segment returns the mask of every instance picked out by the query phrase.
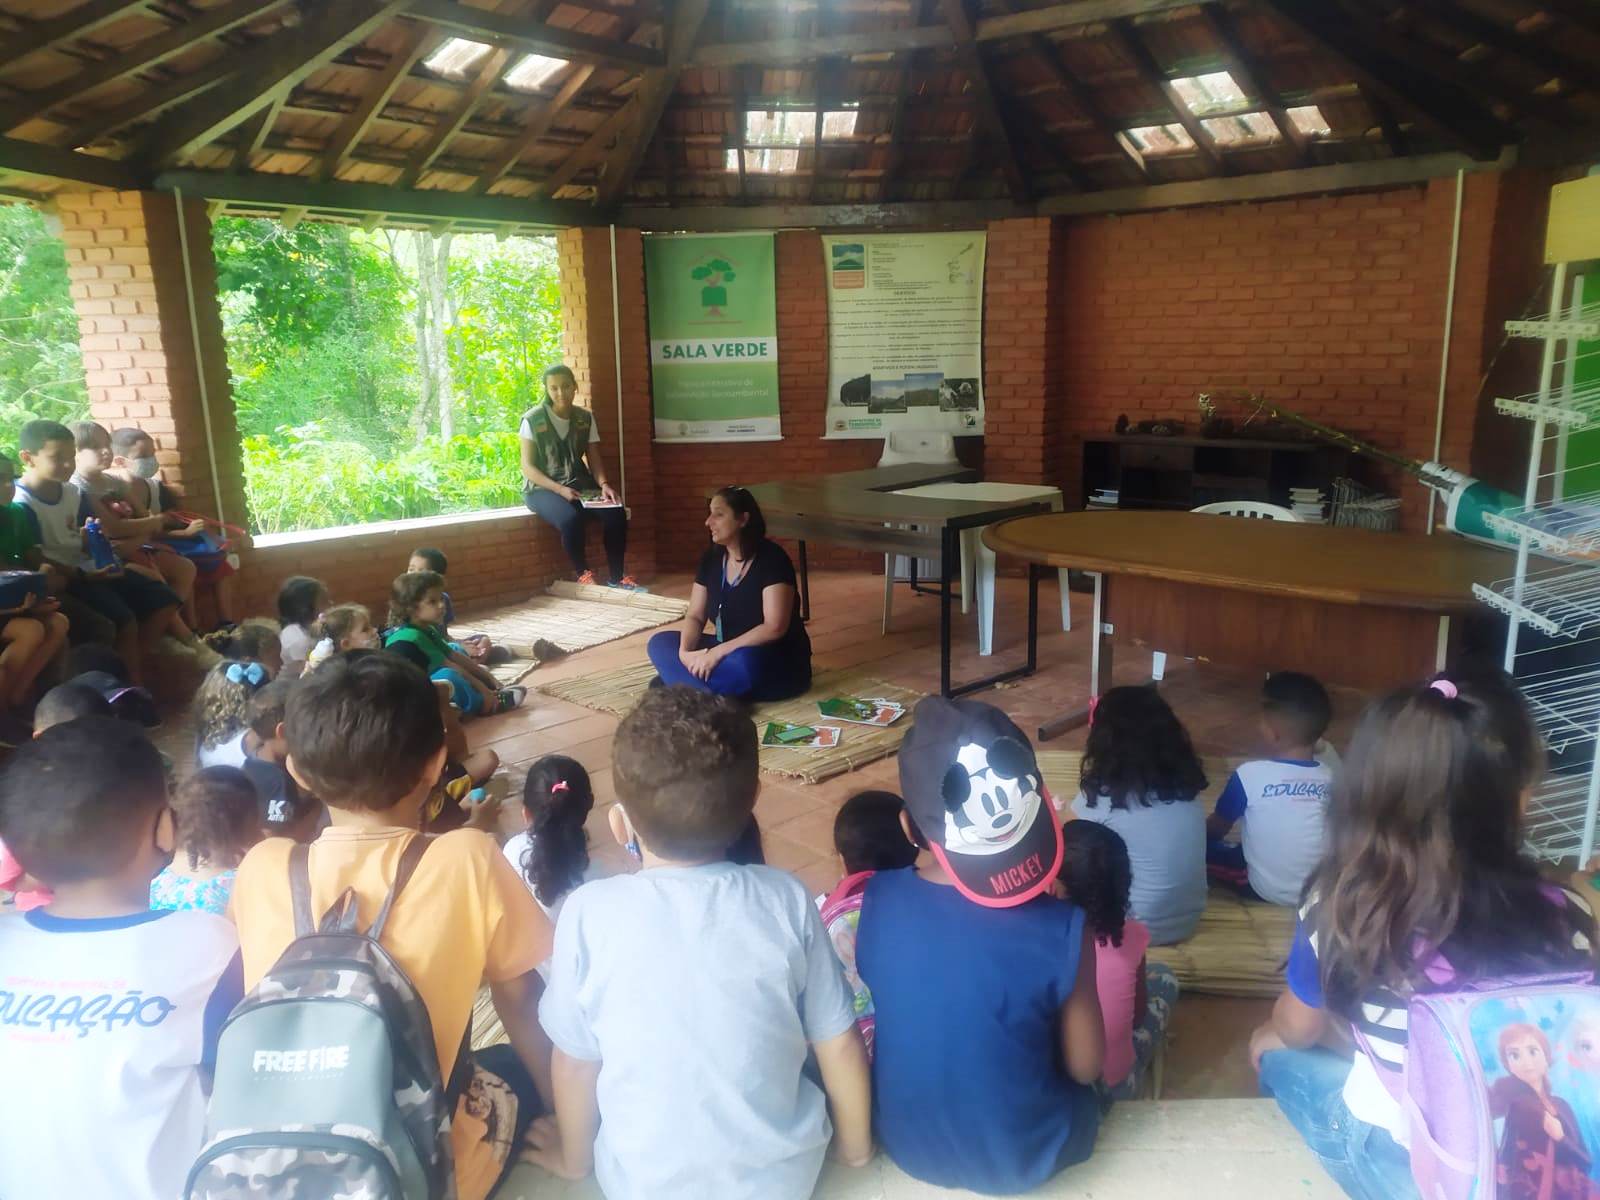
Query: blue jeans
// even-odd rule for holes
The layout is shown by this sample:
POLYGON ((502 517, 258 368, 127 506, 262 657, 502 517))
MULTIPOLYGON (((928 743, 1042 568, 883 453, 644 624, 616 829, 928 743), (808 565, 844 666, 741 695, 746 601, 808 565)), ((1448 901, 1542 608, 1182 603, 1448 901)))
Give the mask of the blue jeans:
POLYGON ((1273 1050, 1262 1056, 1260 1074, 1261 1091, 1274 1100, 1343 1191, 1354 1200, 1416 1200, 1419 1194, 1411 1176, 1409 1153, 1398 1145, 1387 1131, 1352 1117, 1341 1093, 1350 1068, 1350 1061, 1326 1049, 1273 1050))
POLYGON ((810 664, 792 662, 788 654, 772 644, 735 649, 720 661, 705 681, 695 677, 680 662, 681 634, 679 630, 665 630, 650 637, 647 648, 649 659, 656 669, 661 683, 668 686, 685 686, 717 694, 758 701, 783 700, 802 694, 811 686, 810 664))
POLYGON ((600 521, 610 576, 609 581, 615 583, 623 578, 627 531, 626 515, 624 508, 585 509, 579 501, 568 501, 548 489, 534 488, 523 492, 526 507, 555 528, 576 574, 581 576, 587 569, 585 542, 585 529, 589 518, 600 521))

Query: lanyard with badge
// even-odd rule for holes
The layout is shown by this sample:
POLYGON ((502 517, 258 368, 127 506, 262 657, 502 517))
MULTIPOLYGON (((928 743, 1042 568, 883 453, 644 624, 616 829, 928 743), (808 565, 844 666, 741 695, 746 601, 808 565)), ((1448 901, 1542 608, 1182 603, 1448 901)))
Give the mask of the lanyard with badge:
POLYGON ((734 582, 730 585, 727 578, 726 560, 719 569, 719 602, 715 625, 716 639, 719 644, 726 640, 724 636, 723 613, 726 606, 727 594, 730 587, 737 588, 747 576, 753 562, 753 556, 745 560, 734 582))

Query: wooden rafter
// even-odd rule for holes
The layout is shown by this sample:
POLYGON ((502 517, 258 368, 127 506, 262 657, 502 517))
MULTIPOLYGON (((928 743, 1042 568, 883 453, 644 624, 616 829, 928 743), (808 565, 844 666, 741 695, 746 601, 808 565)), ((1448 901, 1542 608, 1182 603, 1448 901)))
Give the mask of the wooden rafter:
POLYGON ((1392 47, 1366 39, 1353 29, 1345 11, 1334 7, 1326 0, 1259 0, 1269 10, 1325 52, 1336 58, 1358 84, 1408 113, 1435 134, 1479 160, 1495 159, 1502 147, 1513 140, 1513 132, 1482 108, 1475 96, 1445 82, 1419 79, 1413 64, 1392 47))
POLYGON ((412 16, 476 39, 549 56, 619 68, 632 72, 662 65, 664 60, 660 50, 565 29, 541 21, 475 7, 449 0, 411 0, 408 9, 412 16))
POLYGON ((1015 202, 1025 202, 1029 197, 1029 186, 1004 116, 976 42, 975 29, 962 0, 941 0, 941 7, 946 21, 956 37, 958 60, 966 72, 978 102, 978 120, 974 125, 974 140, 983 135, 988 141, 988 149, 995 157, 1009 194, 1015 202))
POLYGON ((1310 158, 1307 140, 1288 115, 1283 99, 1269 84, 1263 67, 1245 46, 1229 13, 1219 4, 1211 4, 1200 10, 1207 28, 1222 50, 1225 65, 1234 80, 1245 93, 1259 100, 1286 145, 1292 147, 1297 165, 1309 165, 1310 158))
POLYGON ((1156 62, 1134 26, 1124 21, 1116 21, 1107 25, 1106 36, 1145 82, 1157 89, 1176 122, 1182 126, 1193 141, 1198 158, 1211 175, 1229 174, 1230 169, 1218 152, 1214 140, 1198 118, 1192 113, 1165 70, 1156 62))
MULTIPOLYGON (((808 202, 815 203, 819 194, 819 187, 823 174, 823 144, 825 115, 835 89, 835 78, 841 66, 838 60, 823 57, 814 64, 814 116, 812 150, 812 170, 807 190, 808 202)), ((818 0, 813 23, 813 37, 823 36, 827 25, 827 0, 818 0)))
POLYGON ((555 96, 541 106, 531 117, 524 131, 507 145, 498 156, 487 165, 470 190, 474 194, 485 194, 511 170, 527 151, 548 135, 557 117, 569 107, 583 89, 596 69, 593 64, 575 64, 555 96))
POLYGON ((267 102, 242 122, 240 135, 229 170, 233 172, 246 171, 252 168, 254 156, 264 149, 283 106, 282 99, 267 102))
POLYGON ((556 171, 536 188, 535 196, 553 196, 575 178, 577 173, 608 148, 630 121, 636 116, 641 101, 637 92, 627 103, 597 128, 582 145, 572 152, 556 171))
POLYGON ((220 35, 258 18, 283 5, 288 0, 232 0, 215 8, 205 10, 192 19, 139 42, 103 60, 85 65, 83 69, 55 84, 28 93, 14 102, 8 102, 0 113, 0 126, 10 130, 35 117, 80 98, 109 83, 153 66, 201 41, 220 35))
POLYGON ((237 70, 237 59, 223 52, 200 68, 162 83, 146 88, 127 101, 96 112, 82 120, 74 120, 45 140, 57 146, 86 146, 125 126, 155 115, 208 91, 237 70))
POLYGON ((345 116, 331 138, 316 167, 317 177, 324 180, 336 178, 352 150, 356 147, 415 65, 441 44, 446 35, 422 23, 410 28, 385 69, 369 82, 353 110, 345 116))
POLYGON ((0 175, 20 175, 26 177, 84 183, 99 187, 126 189, 138 188, 140 177, 126 165, 114 160, 0 136, 0 175))
POLYGON ((1445 4, 1437 0, 1421 0, 1420 8, 1436 16, 1441 23, 1459 32, 1478 44, 1486 46, 1499 53, 1517 58, 1554 78, 1559 78, 1569 88, 1600 92, 1600 64, 1573 55, 1550 43, 1528 35, 1483 16, 1459 3, 1445 4))
POLYGON ((634 98, 639 102, 635 127, 618 139, 618 145, 605 165, 597 196, 600 205, 611 206, 623 196, 654 135, 669 100, 700 36, 709 6, 709 0, 677 0, 666 33, 666 66, 648 71, 634 98))
POLYGON ((1378 127, 1391 154, 1397 157, 1407 156, 1410 152, 1410 143, 1406 133, 1392 109, 1385 100, 1368 89, 1358 88, 1361 97, 1371 111, 1378 127))
POLYGON ((0 44, 0 71, 26 58, 88 36, 97 29, 145 8, 149 0, 87 0, 58 16, 38 22, 22 32, 8 35, 5 43, 0 44))
POLYGON ((410 156, 399 180, 400 187, 414 188, 423 173, 444 148, 446 144, 470 119, 482 98, 508 68, 516 51, 505 47, 497 47, 486 56, 466 92, 459 97, 453 109, 440 117, 428 135, 410 156))

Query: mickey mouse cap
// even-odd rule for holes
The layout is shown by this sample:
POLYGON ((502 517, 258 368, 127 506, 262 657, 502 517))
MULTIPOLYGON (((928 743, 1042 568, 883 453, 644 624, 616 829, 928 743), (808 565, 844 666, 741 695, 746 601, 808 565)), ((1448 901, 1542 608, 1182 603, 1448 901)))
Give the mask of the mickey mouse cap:
POLYGON ((984 703, 928 697, 915 706, 913 723, 898 752, 901 787, 907 810, 939 862, 965 897, 986 907, 1013 907, 1050 889, 1063 859, 1063 836, 1033 750, 1025 734, 1001 711, 984 703))

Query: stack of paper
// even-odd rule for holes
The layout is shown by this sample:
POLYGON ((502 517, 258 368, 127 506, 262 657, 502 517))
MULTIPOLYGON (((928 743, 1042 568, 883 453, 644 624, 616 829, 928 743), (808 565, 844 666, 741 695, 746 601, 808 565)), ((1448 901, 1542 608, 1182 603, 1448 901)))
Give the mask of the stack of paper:
POLYGON ((1291 509, 1304 523, 1325 523, 1326 495, 1322 490, 1315 488, 1290 488, 1291 509))

